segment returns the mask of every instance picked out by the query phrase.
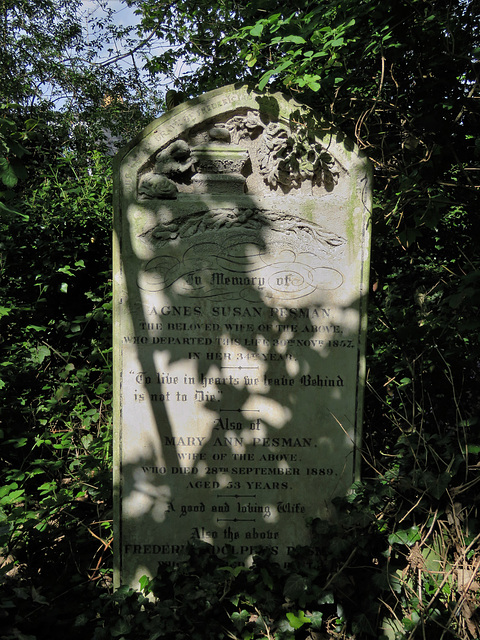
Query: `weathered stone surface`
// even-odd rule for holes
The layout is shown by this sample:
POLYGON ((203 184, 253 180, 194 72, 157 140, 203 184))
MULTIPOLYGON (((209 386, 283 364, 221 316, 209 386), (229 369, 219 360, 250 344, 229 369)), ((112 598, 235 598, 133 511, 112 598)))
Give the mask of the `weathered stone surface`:
POLYGON ((351 145, 332 132, 322 130, 307 110, 277 94, 265 96, 232 85, 177 107, 152 124, 117 157, 114 271, 115 303, 115 463, 117 580, 136 586, 141 575, 155 573, 159 561, 181 558, 183 545, 192 537, 210 542, 220 554, 230 543, 239 557, 247 558, 259 544, 271 546, 280 561, 288 561, 288 547, 308 543, 307 518, 331 516, 331 498, 348 490, 357 470, 364 374, 365 299, 369 256, 370 177, 368 164, 351 145))

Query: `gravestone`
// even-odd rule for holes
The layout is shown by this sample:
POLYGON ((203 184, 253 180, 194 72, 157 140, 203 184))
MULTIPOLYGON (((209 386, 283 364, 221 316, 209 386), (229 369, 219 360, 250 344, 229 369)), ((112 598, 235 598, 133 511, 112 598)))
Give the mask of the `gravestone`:
POLYGON ((155 575, 159 561, 174 562, 182 558, 188 540, 205 540, 220 555, 231 551, 245 561, 261 546, 269 546, 279 562, 288 562, 289 548, 308 543, 308 519, 332 517, 332 498, 347 492, 357 473, 364 376, 365 307, 369 258, 370 173, 368 163, 346 139, 319 124, 309 110, 280 95, 258 94, 245 87, 227 86, 177 107, 148 126, 116 159, 114 279, 115 461, 116 581, 137 587, 141 575, 155 575))

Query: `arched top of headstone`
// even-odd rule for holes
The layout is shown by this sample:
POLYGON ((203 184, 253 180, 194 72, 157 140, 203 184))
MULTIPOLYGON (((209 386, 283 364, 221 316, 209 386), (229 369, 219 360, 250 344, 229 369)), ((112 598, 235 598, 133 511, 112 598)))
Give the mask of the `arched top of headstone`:
POLYGON ((123 196, 129 201, 162 200, 174 200, 186 194, 246 194, 254 196, 279 195, 317 197, 342 190, 342 181, 348 175, 351 164, 364 163, 355 147, 340 134, 318 121, 311 110, 280 94, 261 94, 245 86, 230 85, 210 92, 177 106, 150 124, 125 148, 117 156, 117 163, 123 178, 123 196))

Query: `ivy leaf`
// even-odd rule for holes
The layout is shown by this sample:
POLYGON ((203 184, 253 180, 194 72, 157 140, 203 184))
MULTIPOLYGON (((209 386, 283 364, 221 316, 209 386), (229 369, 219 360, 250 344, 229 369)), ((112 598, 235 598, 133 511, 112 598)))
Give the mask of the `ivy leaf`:
POLYGON ((318 601, 319 604, 332 604, 335 602, 335 598, 331 592, 326 592, 318 601))
POLYGON ((389 544, 404 544, 410 547, 411 546, 420 539, 419 527, 413 525, 410 529, 402 530, 397 531, 388 537, 389 544))
POLYGON ((139 580, 140 590, 142 591, 146 591, 150 582, 150 580, 148 576, 147 575, 143 575, 139 580))
POLYGON ((318 630, 321 628, 323 621, 323 613, 319 611, 315 611, 313 612, 308 614, 309 617, 311 621, 311 625, 313 629, 318 630))
POLYGON ((288 577, 284 587, 283 593, 285 597, 292 601, 297 600, 304 594, 308 587, 307 582, 304 577, 298 574, 293 574, 288 577))
POLYGON ((305 616, 305 614, 303 611, 299 611, 296 616, 294 613, 290 612, 287 613, 286 616, 290 624, 294 629, 298 629, 302 627, 305 623, 311 623, 311 619, 305 616))
POLYGON ((236 627, 238 631, 241 631, 249 621, 250 617, 250 613, 246 610, 242 610, 241 612, 232 612, 231 618, 236 627))
POLYGON ((110 632, 113 637, 118 637, 129 633, 132 629, 131 624, 124 619, 119 619, 111 629, 110 632))

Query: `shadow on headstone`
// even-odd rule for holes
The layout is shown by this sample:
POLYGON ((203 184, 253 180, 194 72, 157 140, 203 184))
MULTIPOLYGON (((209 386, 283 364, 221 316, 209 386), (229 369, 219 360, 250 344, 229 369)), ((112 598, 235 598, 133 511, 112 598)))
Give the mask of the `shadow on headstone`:
POLYGON ((370 169, 366 160, 334 132, 322 130, 311 112, 279 95, 260 95, 245 87, 229 86, 178 106, 145 129, 116 159, 114 277, 116 581, 137 587, 141 575, 154 575, 159 561, 178 561, 189 539, 205 540, 221 555, 230 544, 240 560, 249 558, 258 546, 269 546, 280 562, 288 562, 288 548, 308 543, 308 518, 333 518, 332 498, 347 492, 357 473, 364 376, 365 311, 369 256, 370 169))

